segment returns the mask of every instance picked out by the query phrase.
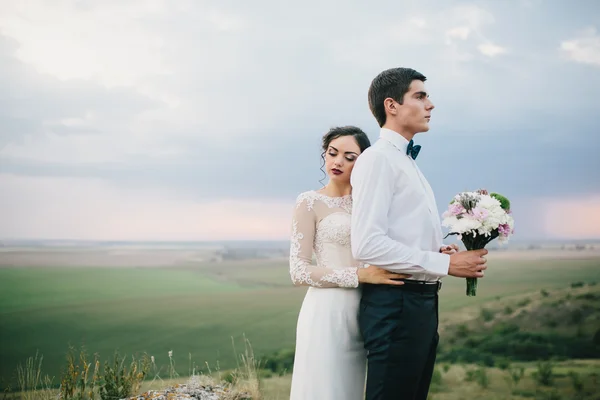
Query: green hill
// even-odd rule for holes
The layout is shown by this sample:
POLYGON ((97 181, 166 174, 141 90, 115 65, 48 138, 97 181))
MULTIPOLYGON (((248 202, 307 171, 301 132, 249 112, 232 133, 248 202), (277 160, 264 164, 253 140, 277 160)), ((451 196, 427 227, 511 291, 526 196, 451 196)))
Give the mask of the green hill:
POLYGON ((456 317, 448 316, 441 327, 440 361, 461 362, 481 362, 488 366, 492 366, 507 360, 520 361, 600 358, 600 286, 580 283, 575 283, 567 288, 550 290, 543 289, 538 292, 501 299, 488 303, 483 307, 471 307, 455 313, 456 317))

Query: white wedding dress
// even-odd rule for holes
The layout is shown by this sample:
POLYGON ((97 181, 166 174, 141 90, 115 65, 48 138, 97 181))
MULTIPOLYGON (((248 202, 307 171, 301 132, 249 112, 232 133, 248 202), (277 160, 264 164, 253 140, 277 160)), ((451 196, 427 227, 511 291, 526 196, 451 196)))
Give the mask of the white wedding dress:
POLYGON ((299 314, 296 335, 296 344, 290 400, 364 400, 366 356, 358 324, 358 311, 361 293, 358 287, 357 269, 363 266, 353 259, 350 246, 351 215, 352 201, 351 196, 331 197, 310 190, 298 196, 293 219, 290 253, 290 275, 295 284, 309 285, 299 314), (316 266, 312 262, 313 250, 316 257, 316 266))

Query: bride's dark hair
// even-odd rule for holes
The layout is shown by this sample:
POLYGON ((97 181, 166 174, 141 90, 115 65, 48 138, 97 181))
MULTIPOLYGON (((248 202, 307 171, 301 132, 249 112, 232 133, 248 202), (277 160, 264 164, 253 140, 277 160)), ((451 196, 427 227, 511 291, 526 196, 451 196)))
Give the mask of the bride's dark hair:
POLYGON ((323 168, 325 164, 325 154, 331 142, 336 139, 343 136, 353 136, 359 147, 361 152, 361 153, 371 145, 369 138, 365 132, 356 126, 344 126, 340 127, 335 127, 330 129, 322 138, 322 151, 321 156, 322 164, 320 168, 324 175, 324 176, 319 182, 323 184, 322 180, 326 178, 327 175, 323 168))

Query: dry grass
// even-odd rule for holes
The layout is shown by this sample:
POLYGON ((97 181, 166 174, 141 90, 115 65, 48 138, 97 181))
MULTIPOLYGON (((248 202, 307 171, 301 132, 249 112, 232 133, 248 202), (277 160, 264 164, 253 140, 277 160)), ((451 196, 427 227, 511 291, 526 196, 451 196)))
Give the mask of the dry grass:
MULTIPOLYGON (((429 400, 455 400, 472 399, 505 400, 541 399, 568 400, 574 399, 589 400, 596 399, 600 374, 600 360, 570 360, 553 364, 551 386, 542 386, 536 376, 540 367, 534 363, 514 363, 509 369, 487 368, 473 365, 441 364, 437 366, 438 379, 434 379, 429 400), (513 367, 523 368, 524 373, 521 379, 513 380, 510 372, 513 367), (478 377, 481 373, 485 374, 485 380, 478 377), (577 386, 573 376, 578 378, 579 386, 577 386)), ((226 394, 222 396, 222 400, 283 400, 289 398, 291 375, 273 377, 264 379, 260 378, 260 363, 255 357, 249 341, 244 340, 244 351, 239 355, 239 366, 232 371, 215 371, 210 374, 197 374, 191 378, 155 379, 142 382, 141 387, 133 395, 153 390, 160 390, 188 383, 193 379, 203 385, 215 386, 220 385, 227 388, 226 394)), ((27 360, 25 366, 21 367, 22 385, 20 392, 5 395, 3 399, 45 400, 56 399, 60 391, 40 385, 43 381, 41 357, 36 356, 27 360)), ((100 398, 96 393, 91 399, 100 398)))
POLYGON ((24 365, 19 364, 17 368, 17 381, 18 381, 20 397, 24 400, 48 400, 56 397, 56 391, 52 387, 54 379, 42 374, 43 356, 36 353, 35 357, 30 357, 26 360, 24 365))
POLYGON ((132 357, 130 363, 126 363, 126 357, 120 357, 115 353, 114 361, 105 363, 103 374, 99 369, 100 363, 96 355, 93 361, 88 361, 87 354, 83 348, 80 352, 79 357, 75 357, 72 347, 68 350, 66 366, 61 377, 59 388, 53 387, 51 378, 43 374, 42 364, 43 356, 36 355, 27 359, 24 365, 18 365, 17 372, 19 388, 15 392, 9 386, 5 388, 2 400, 100 400, 127 398, 151 391, 159 391, 185 384, 189 385, 218 386, 225 388, 225 394, 221 395, 221 400, 263 400, 260 373, 260 362, 256 359, 250 342, 244 337, 244 349, 238 356, 238 367, 229 371, 212 370, 208 368, 209 374, 197 373, 197 368, 190 363, 190 377, 180 377, 175 371, 172 357, 165 370, 169 377, 164 379, 159 375, 164 367, 158 368, 152 358, 145 356, 138 360, 132 357))
MULTIPOLYGON (((251 398, 254 400, 259 400, 262 398, 261 391, 261 382, 259 374, 260 366, 260 361, 256 360, 251 344, 245 336, 244 339, 244 352, 240 355, 240 359, 236 370, 233 375, 233 385, 239 390, 250 394, 251 398)), ((232 342, 234 349, 236 345, 232 342)))

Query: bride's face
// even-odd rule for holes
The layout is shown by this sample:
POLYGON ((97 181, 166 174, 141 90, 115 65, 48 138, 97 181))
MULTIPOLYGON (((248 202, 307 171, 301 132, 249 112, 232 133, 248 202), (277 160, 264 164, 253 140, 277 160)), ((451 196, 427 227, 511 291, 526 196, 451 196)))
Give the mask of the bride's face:
POLYGON ((356 160, 360 153, 360 149, 356 141, 353 136, 342 136, 335 139, 330 142, 325 154, 325 165, 327 173, 331 181, 350 182, 350 176, 356 160))

